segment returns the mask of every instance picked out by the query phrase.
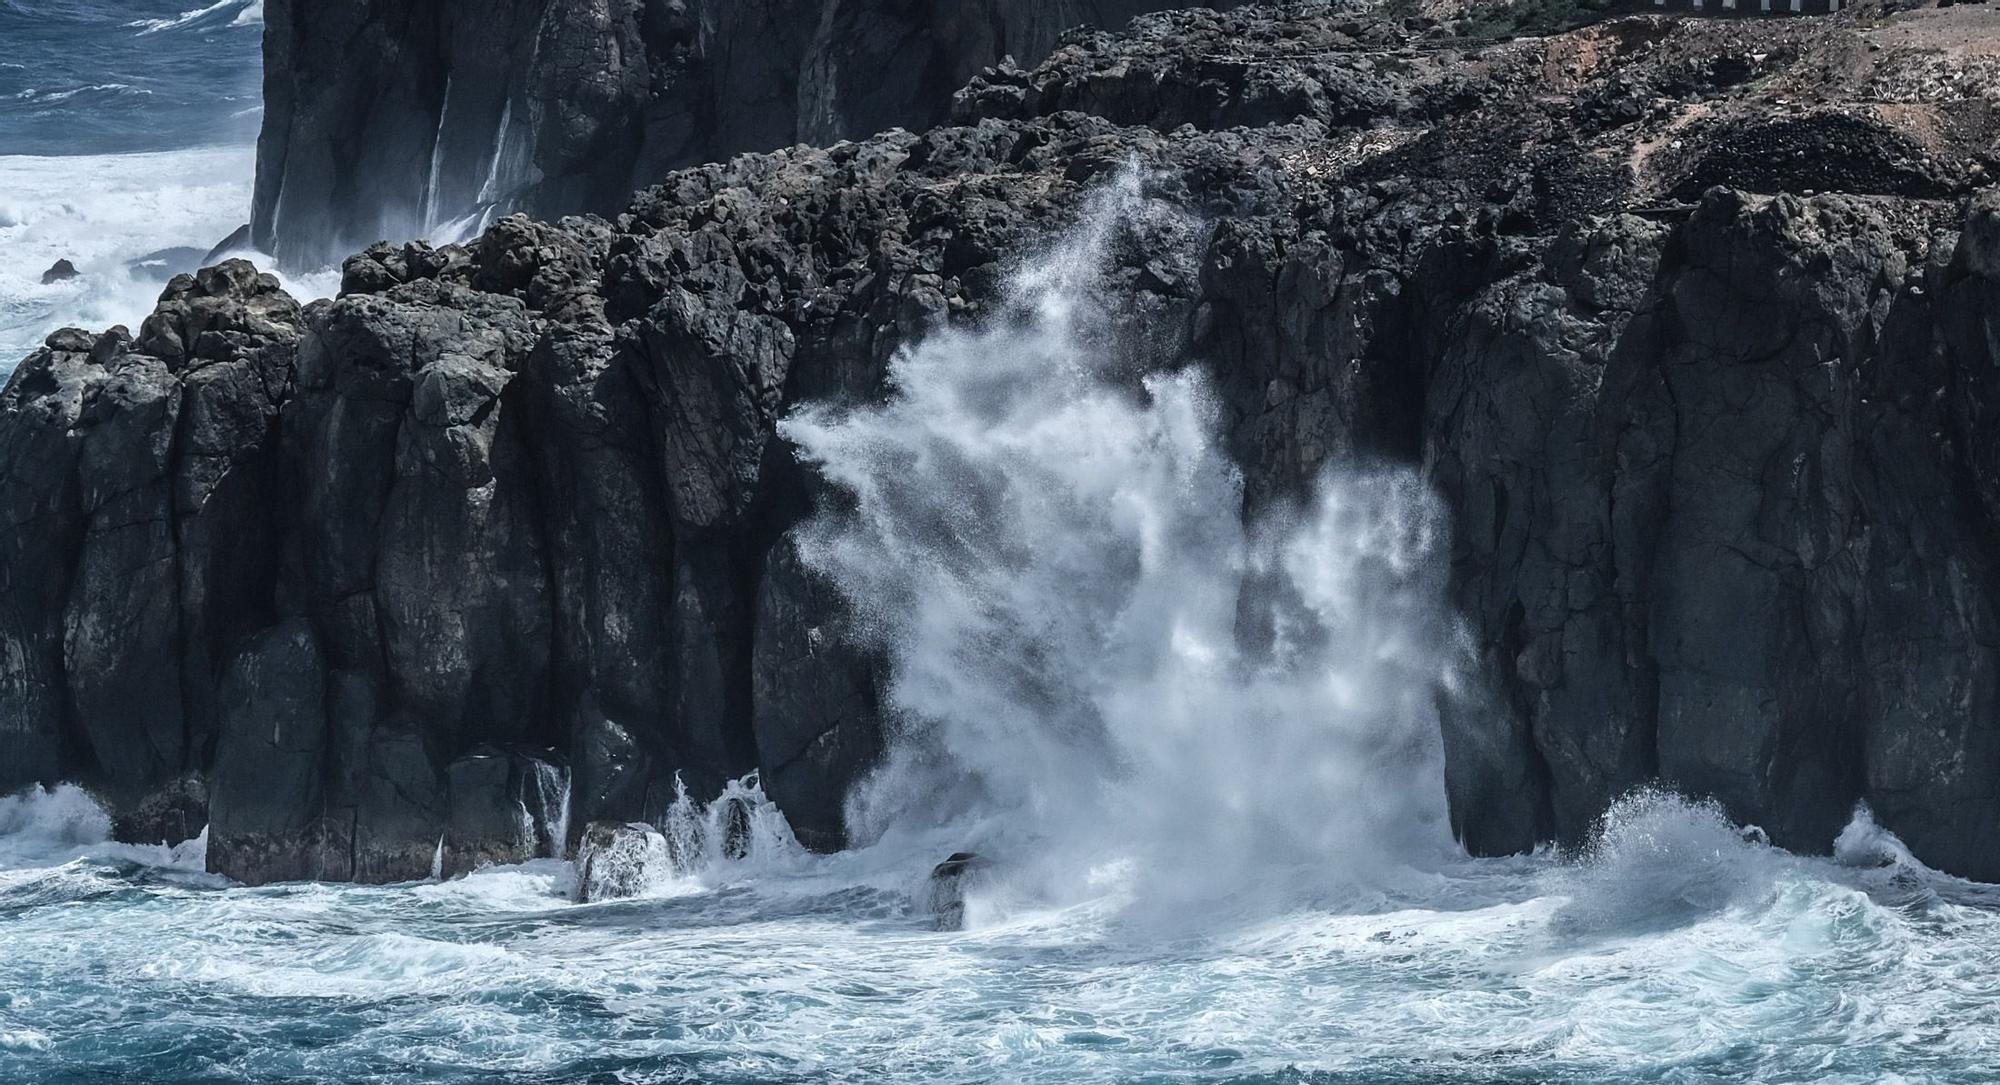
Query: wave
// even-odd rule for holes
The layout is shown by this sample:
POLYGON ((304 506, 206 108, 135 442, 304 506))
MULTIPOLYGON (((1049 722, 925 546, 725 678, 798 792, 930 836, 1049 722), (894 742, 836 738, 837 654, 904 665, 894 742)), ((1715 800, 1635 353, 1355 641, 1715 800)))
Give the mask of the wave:
MULTIPOLYGON (((32 787, 0 798, 0 871, 26 872, 31 878, 45 876, 52 867, 59 873, 82 860, 193 873, 205 871, 207 830, 193 840, 174 845, 131 845, 112 842, 112 820, 98 800, 82 787, 66 783, 52 787, 32 787)), ((18 884, 0 880, 0 888, 18 884)))
POLYGON ((108 840, 112 822, 99 803, 83 789, 71 784, 63 784, 51 789, 38 787, 0 798, 0 840, 15 854, 57 853, 108 840))
MULTIPOLYGON (((255 151, 250 147, 223 147, 140 154, 60 157, 0 157, 0 246, 9 258, 0 264, 0 378, 58 327, 75 326, 96 330, 119 324, 135 329, 156 303, 165 281, 177 272, 192 271, 212 245, 234 232, 249 216, 255 151), (66 258, 82 272, 77 279, 50 284, 40 282, 43 271, 66 258)), ((301 302, 332 295, 338 288, 338 270, 327 269, 309 274, 279 276, 301 302)), ((260 254, 245 251, 238 254, 268 269, 272 264, 260 254)))
POLYGON ((1440 506, 1411 469, 1352 465, 1326 474, 1308 500, 1245 522, 1243 484, 1220 434, 1220 408, 1206 378, 1195 368, 1129 377, 1147 353, 1143 319, 1119 310, 1117 257, 1135 252, 1181 268, 1187 282, 1207 226, 1148 196, 1136 173, 1097 194, 1069 238, 1024 263, 999 314, 977 329, 939 329, 891 362, 892 399, 878 406, 805 408, 781 429, 853 507, 807 527, 799 550, 853 605, 860 637, 891 660, 890 708, 900 723, 887 766, 859 792, 850 822, 875 835, 900 827, 954 825, 961 849, 984 853, 1009 872, 996 889, 1048 904, 1094 898, 1121 884, 1145 907, 1226 900, 1282 906, 1295 894, 1368 892, 1450 855, 1439 764, 1437 696, 1450 685, 1457 637, 1442 596, 1447 534, 1440 506))
POLYGON ((151 96, 153 91, 121 83, 105 83, 47 92, 32 88, 17 93, 14 99, 27 101, 37 104, 52 104, 64 102, 88 94, 151 96))
POLYGON ((1625 932, 1684 923, 1766 897, 1795 861, 1789 854, 1769 846, 1760 829, 1735 825, 1717 803, 1688 798, 1666 790, 1648 788, 1623 796, 1602 818, 1592 843, 1574 865, 1562 868, 1560 890, 1570 897, 1557 919, 1565 929, 1577 933, 1613 930, 1625 932))
POLYGON ((133 21, 124 25, 139 30, 140 37, 195 25, 227 11, 235 11, 233 19, 226 25, 235 26, 262 25, 262 0, 218 0, 207 7, 185 11, 173 17, 133 21))

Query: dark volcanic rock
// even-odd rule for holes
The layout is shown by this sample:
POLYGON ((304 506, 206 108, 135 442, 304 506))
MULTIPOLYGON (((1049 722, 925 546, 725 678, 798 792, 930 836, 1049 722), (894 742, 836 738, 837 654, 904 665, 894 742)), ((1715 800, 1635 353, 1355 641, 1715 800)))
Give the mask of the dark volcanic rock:
MULTIPOLYGON (((1443 705, 1447 785, 1460 838, 1481 854, 1581 839, 1613 798, 1650 781, 1713 797, 1784 846, 1822 851, 1859 800, 1929 863, 2000 878, 1989 840, 2000 822, 1996 386, 2000 203, 1961 199, 1985 122, 1862 101, 1774 119, 1770 93, 1838 99, 1859 29, 1841 20, 1634 20, 1476 49, 1310 5, 1147 16, 1127 35, 1078 33, 1033 71, 999 65, 958 96, 955 125, 672 172, 613 219, 501 220, 466 246, 377 245, 346 261, 342 297, 301 310, 245 263, 176 278, 138 336, 61 331, 14 373, 0 403, 0 784, 84 781, 142 833, 207 773, 214 868, 249 881, 318 876, 396 881, 539 853, 547 828, 520 820, 523 747, 567 752, 576 825, 659 820, 683 785, 698 802, 752 770, 812 847, 844 842, 847 788, 884 749, 883 663, 851 645, 843 601, 800 562, 788 533, 837 498, 796 462, 778 424, 799 403, 880 397, 895 352, 941 326, 989 313, 1015 259, 1074 220, 1086 193, 1124 173, 1201 224, 1180 256, 1138 230, 1115 247, 1124 311, 1102 339, 1134 368, 1199 362, 1212 370, 1220 422, 1252 512, 1293 499, 1331 464, 1381 458, 1421 464, 1456 517, 1451 590, 1479 665, 1466 695, 1443 705), (1824 139, 1861 148, 1847 165, 1765 154, 1824 139)), ((444 90, 415 58, 525 39, 507 15, 476 28, 335 4, 313 17, 272 5, 273 50, 293 49, 306 20, 335 19, 381 79, 274 91, 262 215, 280 177, 313 236, 387 173, 329 171, 284 135, 308 111, 411 126, 425 162, 438 113, 353 109, 444 90)), ((542 154, 584 156, 603 103, 636 100, 629 70, 592 61, 606 42, 682 40, 688 65, 715 63, 682 5, 572 6, 533 28, 540 59, 451 69, 451 96, 498 79, 542 154), (536 72, 555 57, 588 84, 536 106, 536 72)), ((756 87, 814 47, 788 38, 729 77, 756 87)), ((509 107, 453 99, 451 116, 490 133, 509 107)), ((862 29, 839 40, 850 58, 899 39, 862 29)), ((650 118, 704 106, 699 95, 646 98, 650 118)), ((1888 96, 1906 59, 1887 51, 1869 94, 1888 96)), ((776 9, 754 3, 729 13, 747 27, 776 9)), ((758 23, 779 39, 813 23, 758 23)))
POLYGON ((640 896, 657 880, 672 872, 672 859, 666 837, 650 824, 601 821, 589 824, 581 834, 571 898, 578 903, 591 903, 640 896))
POLYGON ((202 763, 217 731, 217 687, 233 641, 268 625, 280 500, 276 494, 274 421, 288 389, 300 315, 298 306, 247 264, 235 263, 173 280, 136 344, 122 327, 95 338, 65 330, 18 369, 1 399, 0 478, 9 530, 0 611, 10 662, 0 673, 0 719, 27 738, 20 757, 0 759, 35 773, 57 747, 67 747, 68 773, 82 777, 122 807, 202 763))
POLYGON ((933 868, 926 882, 925 905, 931 917, 934 928, 940 931, 958 931, 965 928, 966 894, 977 886, 982 880, 991 876, 993 861, 975 853, 958 851, 933 868))
POLYGON ((497 207, 545 215, 617 209, 635 189, 670 170, 743 152, 861 137, 895 126, 922 128, 944 119, 954 92, 982 67, 1011 55, 1032 62, 1047 54, 1064 30, 1085 24, 1115 26, 1174 0, 963 0, 918 4, 868 0, 607 0, 553 5, 525 0, 474 0, 418 10, 349 0, 273 0, 265 8, 265 103, 252 241, 289 264, 323 264, 380 239, 418 236, 497 207))
POLYGON ((538 846, 536 828, 525 805, 521 770, 507 754, 492 750, 480 750, 451 762, 446 771, 450 815, 440 874, 449 877, 468 872, 484 865, 520 863, 535 857, 538 846))
POLYGON ((309 625, 295 620, 272 629, 243 651, 230 666, 222 691, 223 729, 218 739, 210 802, 209 869, 251 883, 318 878, 344 879, 352 875, 351 864, 332 859, 320 845, 328 827, 321 823, 326 811, 321 765, 328 742, 324 661, 309 625))
POLYGON ((67 259, 60 259, 42 274, 41 279, 42 285, 49 285, 78 278, 80 273, 71 261, 67 259))

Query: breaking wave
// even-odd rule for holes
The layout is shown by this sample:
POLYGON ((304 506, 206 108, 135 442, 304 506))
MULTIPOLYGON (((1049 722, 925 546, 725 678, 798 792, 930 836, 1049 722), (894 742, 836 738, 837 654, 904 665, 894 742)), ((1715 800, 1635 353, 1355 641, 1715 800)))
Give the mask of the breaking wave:
POLYGON ((989 855, 1014 873, 1002 883, 1052 901, 1099 895, 1108 883, 1129 882, 1149 900, 1243 898, 1247 886, 1281 880, 1287 891, 1366 888, 1449 855, 1437 737, 1437 700, 1451 687, 1455 626, 1441 603, 1448 532, 1437 502, 1410 468, 1349 466, 1329 472, 1299 505, 1245 521, 1242 479, 1223 448, 1214 396, 1196 367, 1133 379, 1114 303, 1105 285, 1119 247, 1138 247, 1157 260, 1190 262, 1202 225, 1147 197, 1136 175, 1098 194, 1070 241, 1025 265, 1003 310, 981 328, 940 330, 894 360, 887 403, 804 410, 782 430, 852 505, 806 530, 800 550, 854 605, 863 637, 889 657, 898 730, 889 764, 857 798, 854 820, 879 836, 913 825, 952 824, 956 847, 989 855))

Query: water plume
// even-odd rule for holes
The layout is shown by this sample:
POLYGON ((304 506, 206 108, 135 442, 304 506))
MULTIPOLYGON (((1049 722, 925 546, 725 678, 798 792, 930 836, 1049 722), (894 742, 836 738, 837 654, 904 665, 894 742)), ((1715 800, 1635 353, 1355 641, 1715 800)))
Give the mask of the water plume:
POLYGON ((1217 400, 1200 368, 1156 353, 1121 317, 1115 281, 1120 252, 1191 267, 1204 229, 1127 177, 1093 197, 1070 236, 1022 266, 1000 311, 979 327, 942 328, 891 362, 892 395, 882 404, 808 408, 782 427, 809 463, 851 500, 802 530, 801 554, 851 602, 860 636, 889 659, 895 733, 887 763, 853 798, 849 817, 868 835, 950 823, 953 845, 994 855, 1042 900, 1077 899, 1123 885, 1154 899, 1240 899, 1275 881, 1284 890, 1361 888, 1448 851, 1435 706, 1458 657, 1458 631, 1442 601, 1448 530, 1439 504, 1410 468, 1349 465, 1328 472, 1300 502, 1245 521, 1242 476, 1224 448, 1217 400), (1146 375, 1129 378, 1135 354, 1146 375))

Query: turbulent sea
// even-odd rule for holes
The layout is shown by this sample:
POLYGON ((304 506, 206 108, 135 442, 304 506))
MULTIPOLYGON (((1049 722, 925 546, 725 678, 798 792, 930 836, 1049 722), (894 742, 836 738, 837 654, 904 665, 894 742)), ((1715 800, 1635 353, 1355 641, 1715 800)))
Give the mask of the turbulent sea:
MULTIPOLYGON (((572 865, 551 857, 438 883, 241 887, 204 873, 204 845, 113 845, 104 813, 74 786, 0 798, 0 1082, 294 1083, 1001 1082, 1013 1083, 1974 1082, 2000 1079, 2000 891, 1928 871, 1860 809, 1827 858, 1790 856, 1703 803, 1647 792, 1623 799, 1582 852, 1474 861, 1446 830, 1435 712, 1467 665, 1441 590, 1450 527, 1412 470, 1349 464, 1328 472, 1311 500, 1248 522, 1199 359, 1133 376, 1143 334, 1099 290, 1106 255, 1125 246, 1180 261, 1204 227, 1146 199, 1140 178, 1102 192, 1071 237, 1022 263, 1012 297, 984 327, 940 332, 897 359, 884 403, 808 410, 785 420, 784 434, 849 502, 799 535, 800 555, 857 605, 857 632, 889 663, 893 753, 848 803, 861 846, 837 856, 805 854, 748 780, 739 792, 754 811, 748 850, 717 847, 718 812, 684 804, 662 829, 693 841, 632 900, 571 904, 572 865), (964 930, 936 929, 929 870, 962 848, 989 861, 964 887, 964 930)), ((0 340, 22 353, 51 320, 132 320, 131 298, 105 286, 153 248, 212 242, 246 214, 255 77, 255 10, 232 2, 201 10, 0 0, 0 41, 30 40, 0 70, 0 340), (24 279, 60 255, 76 256, 89 285, 44 289, 24 279)))
POLYGON ((54 329, 69 323, 95 329, 119 322, 134 326, 149 311, 167 277, 198 265, 201 257, 249 219, 256 133, 260 124, 262 0, 225 0, 203 7, 195 0, 0 0, 0 375, 5 373, 54 329), (82 272, 76 280, 43 286, 42 273, 65 258, 82 272))
MULTIPOLYGON (((0 1080, 11 1082, 1386 1082, 1990 1082, 2000 1049, 2000 930, 1994 893, 1903 864, 1861 868, 1791 857, 1748 842, 1703 810, 1663 800, 1632 805, 1591 860, 1457 861, 1390 891, 1336 901, 1240 900, 1168 923, 1129 913, 1116 897, 992 915, 968 933, 934 933, 913 899, 930 856, 871 851, 829 858, 782 856, 663 883, 649 899, 576 907, 558 894, 566 869, 550 860, 433 885, 229 887, 199 872, 198 855, 83 842, 103 831, 79 795, 60 793, 0 808, 0 1080)), ((1879 836, 1854 834, 1855 859, 1888 854, 1879 836)))

